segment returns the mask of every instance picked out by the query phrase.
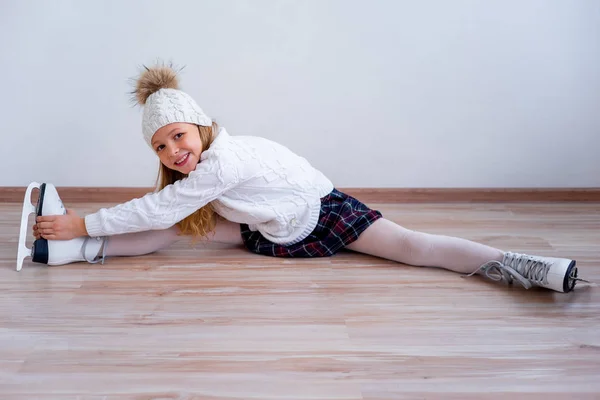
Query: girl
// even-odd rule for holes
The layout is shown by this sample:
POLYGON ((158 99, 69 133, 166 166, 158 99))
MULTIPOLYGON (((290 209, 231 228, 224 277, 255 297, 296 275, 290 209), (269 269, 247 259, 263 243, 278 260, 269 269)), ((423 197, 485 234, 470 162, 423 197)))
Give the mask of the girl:
MULTIPOLYGON (((65 215, 38 217, 33 228, 35 239, 46 238, 52 253, 52 243, 71 240, 73 257, 52 265, 75 261, 103 262, 107 256, 131 256, 151 253, 171 244, 184 235, 243 245, 254 253, 277 257, 315 257, 332 256, 343 248, 411 265, 439 267, 463 274, 482 274, 492 279, 509 283, 516 280, 525 287, 540 286, 562 292, 570 292, 578 281, 575 260, 532 256, 504 251, 464 239, 412 231, 384 218, 380 212, 335 189, 331 181, 306 160, 278 143, 258 137, 233 136, 210 119, 189 95, 180 90, 176 73, 170 66, 156 66, 145 70, 137 80, 135 94, 138 102, 144 106, 142 129, 144 139, 161 161, 159 191, 111 208, 104 208, 83 218, 70 211, 65 215)), ((70 244, 61 242, 61 252, 70 244)))

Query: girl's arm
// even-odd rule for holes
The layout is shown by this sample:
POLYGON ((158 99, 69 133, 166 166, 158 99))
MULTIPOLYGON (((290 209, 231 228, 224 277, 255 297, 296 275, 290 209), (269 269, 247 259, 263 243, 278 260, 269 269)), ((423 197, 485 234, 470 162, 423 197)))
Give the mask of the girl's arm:
POLYGON ((93 214, 85 216, 85 226, 88 235, 93 237, 168 228, 190 215, 208 203, 218 198, 221 194, 237 185, 239 180, 236 167, 232 165, 225 166, 221 161, 203 160, 198 166, 196 170, 191 172, 188 177, 167 186, 157 193, 150 193, 140 198, 109 208, 103 208, 93 214))

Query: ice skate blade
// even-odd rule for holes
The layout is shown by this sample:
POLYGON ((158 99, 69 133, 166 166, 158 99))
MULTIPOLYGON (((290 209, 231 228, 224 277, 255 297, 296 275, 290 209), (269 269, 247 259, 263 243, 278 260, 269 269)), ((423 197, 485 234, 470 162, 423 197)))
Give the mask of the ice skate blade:
POLYGON ((42 187, 46 185, 35 182, 31 182, 27 189, 24 197, 20 230, 17 254, 17 259, 16 270, 19 271, 22 269, 23 262, 26 257, 32 257, 32 249, 26 247, 27 229, 29 214, 34 213, 38 214, 43 203, 43 196, 42 187), (36 208, 31 202, 31 194, 34 188, 40 189, 40 197, 36 208))

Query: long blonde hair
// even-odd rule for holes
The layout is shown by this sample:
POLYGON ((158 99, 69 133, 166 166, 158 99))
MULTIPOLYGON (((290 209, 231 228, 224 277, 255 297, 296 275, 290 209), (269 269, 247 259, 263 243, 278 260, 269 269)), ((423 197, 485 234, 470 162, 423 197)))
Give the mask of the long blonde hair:
MULTIPOLYGON (((179 235, 190 235, 194 240, 205 237, 215 230, 219 217, 215 212, 210 202, 176 224, 180 231, 179 235)), ((157 179, 157 189, 161 190, 165 187, 188 176, 184 174, 166 167, 161 162, 157 179)), ((203 147, 202 151, 208 150, 218 130, 218 124, 213 122, 212 127, 204 126, 198 126, 199 133, 203 147)))

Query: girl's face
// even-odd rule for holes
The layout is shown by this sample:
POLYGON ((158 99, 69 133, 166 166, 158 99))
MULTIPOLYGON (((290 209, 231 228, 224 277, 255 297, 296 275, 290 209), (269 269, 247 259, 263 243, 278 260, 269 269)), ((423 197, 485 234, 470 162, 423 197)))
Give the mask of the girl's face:
POLYGON ((161 161, 167 168, 178 171, 186 175, 194 170, 199 162, 203 146, 200 136, 199 130, 196 125, 187 123, 172 123, 161 128, 152 136, 152 146, 161 161))

